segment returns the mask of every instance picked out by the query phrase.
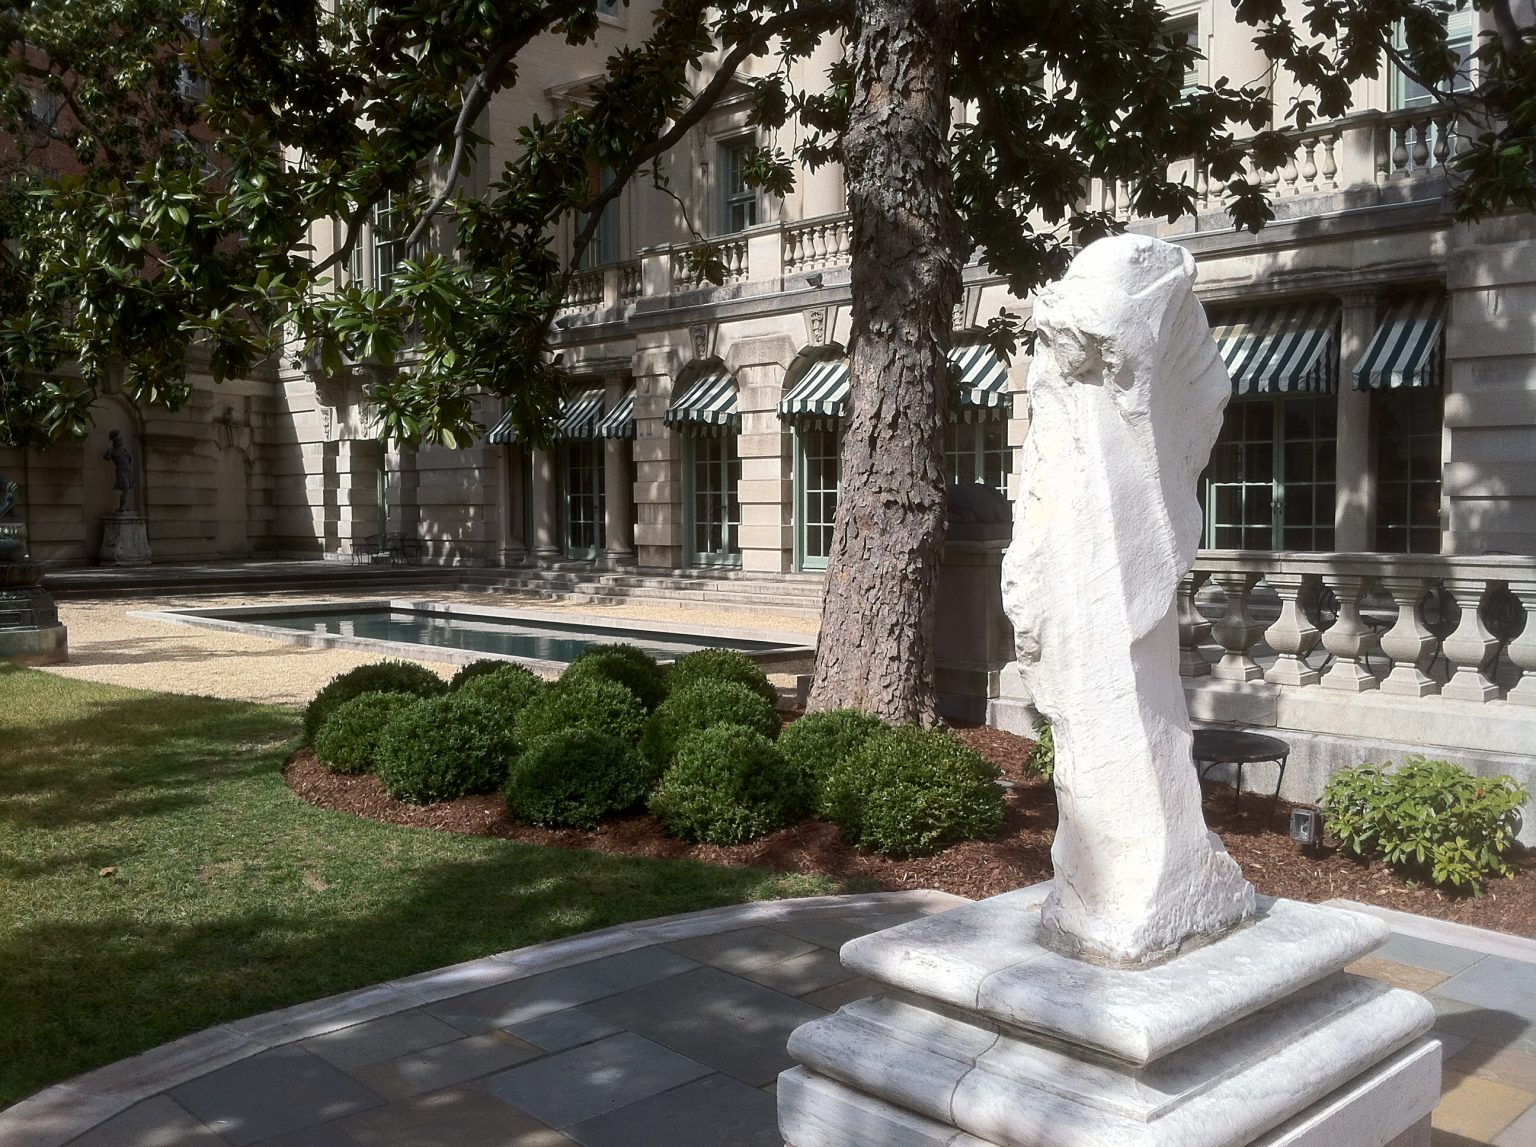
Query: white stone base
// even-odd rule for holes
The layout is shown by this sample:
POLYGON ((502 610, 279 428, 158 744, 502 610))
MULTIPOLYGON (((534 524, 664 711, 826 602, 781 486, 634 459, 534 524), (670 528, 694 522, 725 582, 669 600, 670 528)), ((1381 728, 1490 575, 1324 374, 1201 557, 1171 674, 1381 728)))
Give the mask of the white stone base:
POLYGON ((1385 938, 1385 931, 1360 915, 1290 902, 1262 901, 1256 923, 1151 969, 1119 970, 1084 964, 1040 948, 1031 937, 1046 888, 1043 884, 850 942, 843 950, 844 963, 887 986, 885 995, 855 1002, 794 1032, 788 1049, 803 1066, 780 1077, 780 1129, 792 1147, 839 1147, 867 1143, 891 1147, 1233 1147, 1383 1147, 1413 1129, 1439 1100, 1439 1044, 1421 1039, 1434 1017, 1423 998, 1339 970, 1385 938))

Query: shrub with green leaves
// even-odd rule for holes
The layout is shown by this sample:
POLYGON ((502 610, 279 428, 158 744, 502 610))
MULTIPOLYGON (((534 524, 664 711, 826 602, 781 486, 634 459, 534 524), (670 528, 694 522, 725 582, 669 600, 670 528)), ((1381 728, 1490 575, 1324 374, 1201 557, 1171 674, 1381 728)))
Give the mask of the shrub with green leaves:
POLYGON ((503 793, 512 816, 536 825, 592 827, 602 816, 629 808, 644 798, 656 776, 634 745, 597 729, 577 727, 541 736, 527 745, 511 768, 503 793))
POLYGON ((832 770, 872 736, 887 727, 877 716, 854 709, 835 709, 805 715, 784 728, 777 743, 787 763, 813 795, 814 802, 819 811, 823 782, 832 770))
POLYGON ((776 738, 782 729, 782 721, 771 704, 746 686, 734 681, 710 679, 701 679, 683 688, 673 691, 649 719, 640 742, 641 750, 656 769, 663 770, 671 763, 683 738, 689 734, 716 725, 730 723, 751 728, 771 740, 776 738))
POLYGON ((588 728, 603 731, 630 745, 637 744, 645 727, 647 714, 640 700, 625 686, 595 676, 559 682, 542 690, 525 705, 517 715, 517 732, 522 744, 528 745, 540 737, 574 728, 588 728))
POLYGON ((877 733, 830 771, 823 787, 823 816, 835 823, 852 843, 894 856, 909 856, 931 851, 948 843, 990 836, 1001 827, 1005 815, 997 769, 953 734, 940 730, 894 728, 877 733))
POLYGON ((1513 850, 1522 807, 1529 797, 1528 790, 1508 776, 1479 777, 1448 761, 1410 756, 1397 771, 1369 763, 1339 771, 1326 784, 1321 803, 1329 832, 1357 855, 1380 854, 1389 865, 1442 886, 1481 895, 1483 881, 1490 876, 1514 876, 1515 870, 1507 859, 1513 850))
POLYGON ((513 720, 527 704, 549 687, 545 681, 523 666, 500 661, 493 671, 476 675, 461 684, 458 691, 462 695, 471 696, 498 707, 509 721, 513 720))
POLYGON ((666 694, 663 671, 652 656, 633 646, 617 644, 596 647, 578 656, 562 674, 561 681, 581 680, 594 677, 614 682, 629 688, 650 712, 659 706, 666 694))
POLYGON ((306 708, 303 719, 306 743, 312 741, 324 720, 337 706, 361 694, 373 692, 387 692, 404 693, 420 697, 434 696, 446 691, 447 685, 432 671, 416 663, 397 660, 386 660, 354 668, 335 677, 319 691, 306 708))
POLYGON ((1053 783, 1055 759, 1054 738, 1052 726, 1046 718, 1041 717, 1035 722, 1036 742, 1026 761, 1026 770, 1048 784, 1053 783))
POLYGON ((493 658, 486 658, 477 660, 464 665, 453 675, 448 684, 449 690, 453 691, 458 689, 467 682, 482 675, 493 673, 504 667, 514 664, 505 660, 493 658))
POLYGON ((418 700, 398 712, 382 732, 376 752, 375 771, 392 797, 417 804, 427 804, 497 789, 504 781, 517 752, 517 740, 511 723, 497 706, 462 691, 418 700))
POLYGON ((745 686, 775 706, 777 702, 777 692, 762 669, 742 652, 728 649, 702 649, 683 655, 674 662, 666 676, 668 695, 682 690, 701 680, 731 681, 745 686))
POLYGON ((727 845, 745 842, 798 821, 809 808, 808 795, 786 764, 776 745, 759 731, 727 722, 689 733, 679 743, 673 764, 666 770, 648 805, 670 833, 690 841, 727 845))
POLYGON ((416 703, 420 699, 410 693, 365 693, 340 704, 322 722, 314 737, 314 748, 317 759, 332 772, 347 774, 367 773, 373 770, 379 741, 386 726, 404 708, 416 703))

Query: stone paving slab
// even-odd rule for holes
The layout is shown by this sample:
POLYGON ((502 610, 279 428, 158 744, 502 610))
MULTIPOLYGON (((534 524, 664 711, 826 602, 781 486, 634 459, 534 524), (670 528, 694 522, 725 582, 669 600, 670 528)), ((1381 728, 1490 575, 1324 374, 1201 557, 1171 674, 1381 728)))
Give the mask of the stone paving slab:
MULTIPOLYGON (((744 905, 618 927, 434 971, 211 1029, 46 1090, 0 1113, 0 1147, 593 1147, 777 1147, 774 1076, 788 1061, 783 1044, 793 1026, 876 991, 874 984, 841 968, 835 950, 853 936, 965 903, 941 893, 888 893, 744 905)), ((1393 940, 1356 970, 1387 981, 1411 983, 1435 1004, 1446 1061, 1444 1096, 1434 1115, 1434 1147, 1536 1147, 1536 943, 1413 917, 1394 921, 1393 940)))

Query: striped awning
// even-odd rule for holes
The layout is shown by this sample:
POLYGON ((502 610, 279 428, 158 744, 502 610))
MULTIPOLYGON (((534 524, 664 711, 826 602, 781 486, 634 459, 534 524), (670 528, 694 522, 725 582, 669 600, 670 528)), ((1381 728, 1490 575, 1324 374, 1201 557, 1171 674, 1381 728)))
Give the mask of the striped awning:
POLYGON ((1231 378, 1235 394, 1303 392, 1332 393, 1336 387, 1338 356, 1335 334, 1339 306, 1328 299, 1302 303, 1284 304, 1226 312, 1214 322, 1212 333, 1231 378))
POLYGON ((850 389, 849 361, 845 358, 823 360, 813 363, 792 390, 781 399, 777 410, 780 419, 796 419, 814 417, 841 418, 847 413, 847 401, 850 389))
POLYGON ((989 344, 980 343, 953 347, 948 354, 948 361, 959 373, 959 396, 961 405, 969 407, 998 408, 1008 401, 1008 368, 1002 359, 989 344))
POLYGON ((665 425, 674 428, 694 428, 715 427, 739 429, 739 416, 737 412, 737 384, 735 378, 723 364, 713 363, 705 366, 695 379, 671 405, 664 417, 665 425))
POLYGON ((631 387, 613 409, 599 419, 596 426, 597 436, 607 439, 634 439, 636 435, 634 411, 635 397, 635 389, 631 387))
POLYGON ((1394 303, 1378 327, 1359 363, 1353 369, 1354 388, 1359 390, 1437 387, 1441 384, 1445 305, 1443 295, 1423 294, 1394 303))
POLYGON ((517 442, 517 433, 513 423, 512 412, 507 412, 498 422, 487 435, 485 442, 492 445, 511 445, 517 442))
POLYGON ((602 414, 605 393, 599 388, 580 392, 567 399, 563 406, 560 419, 556 425, 555 437, 562 440, 589 439, 596 437, 596 426, 602 414))

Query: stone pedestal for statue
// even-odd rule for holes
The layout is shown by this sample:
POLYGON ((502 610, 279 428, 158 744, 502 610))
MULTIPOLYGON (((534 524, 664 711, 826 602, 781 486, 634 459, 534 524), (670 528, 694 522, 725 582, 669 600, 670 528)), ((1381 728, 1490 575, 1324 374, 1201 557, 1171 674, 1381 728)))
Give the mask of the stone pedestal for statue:
POLYGON ((101 515, 102 539, 98 564, 116 566, 137 566, 151 564, 151 558, 145 514, 134 511, 119 511, 101 515))
POLYGON ((43 566, 27 559, 24 531, 9 525, 0 531, 0 660, 23 665, 61 664, 67 661, 67 629, 58 620, 57 609, 51 595, 41 586, 43 566))
POLYGON ((1003 564, 1003 604, 1014 627, 1022 686, 1053 728, 1059 823, 1053 847, 1054 880, 851 942, 842 961, 886 990, 795 1031, 788 1046, 801 1065, 779 1079, 780 1128, 789 1147, 1239 1147, 1428 1147, 1428 1116, 1439 1097, 1439 1043, 1423 1038, 1434 1018, 1427 1000, 1341 971, 1387 938, 1381 922, 1337 910, 1259 898, 1204 822, 1178 665, 1177 585, 1195 557, 1201 522, 1194 487, 1217 436, 1231 384, 1193 290, 1195 260, 1184 249, 1146 237, 1120 236, 1093 243, 1036 303, 1031 433, 1024 447, 1012 542, 1003 564))

